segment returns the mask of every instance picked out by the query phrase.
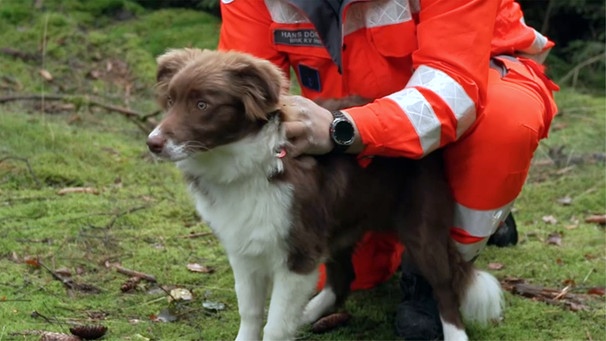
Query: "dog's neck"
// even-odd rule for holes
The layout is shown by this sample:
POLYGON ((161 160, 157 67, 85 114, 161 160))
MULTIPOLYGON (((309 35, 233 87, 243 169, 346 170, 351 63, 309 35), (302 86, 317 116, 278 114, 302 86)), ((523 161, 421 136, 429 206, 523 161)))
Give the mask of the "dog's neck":
POLYGON ((199 153, 189 158, 176 163, 181 170, 188 179, 196 179, 205 183, 212 183, 218 185, 225 185, 253 178, 263 178, 268 179, 283 172, 284 168, 282 157, 286 140, 279 115, 275 114, 271 116, 266 124, 256 133, 236 142, 221 146, 208 151, 199 153))

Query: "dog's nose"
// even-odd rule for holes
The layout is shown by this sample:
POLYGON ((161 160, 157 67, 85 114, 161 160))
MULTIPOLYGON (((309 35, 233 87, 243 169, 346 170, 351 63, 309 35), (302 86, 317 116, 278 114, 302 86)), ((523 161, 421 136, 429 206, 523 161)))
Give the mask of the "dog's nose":
POLYGON ((150 151, 155 154, 160 154, 162 151, 166 142, 166 139, 162 136, 158 134, 153 134, 148 137, 147 141, 147 145, 150 151))

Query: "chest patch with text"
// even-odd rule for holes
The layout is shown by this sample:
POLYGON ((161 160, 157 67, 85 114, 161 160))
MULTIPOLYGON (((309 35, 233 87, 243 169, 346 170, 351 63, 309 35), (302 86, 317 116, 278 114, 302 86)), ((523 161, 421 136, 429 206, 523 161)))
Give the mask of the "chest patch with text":
POLYGON ((273 31, 275 44, 295 46, 322 47, 323 45, 320 39, 318 34, 315 30, 311 29, 301 29, 291 30, 281 29, 277 29, 273 31))

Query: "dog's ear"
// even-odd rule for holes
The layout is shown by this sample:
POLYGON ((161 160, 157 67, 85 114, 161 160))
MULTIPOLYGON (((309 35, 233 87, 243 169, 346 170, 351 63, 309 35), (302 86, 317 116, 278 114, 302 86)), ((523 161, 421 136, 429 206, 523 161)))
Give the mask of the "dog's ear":
POLYGON ((247 116, 251 119, 256 120, 267 120, 268 113, 277 109, 280 96, 287 90, 287 83, 286 78, 278 67, 269 61, 257 59, 251 57, 234 66, 230 71, 233 82, 237 86, 243 102, 247 116))
POLYGON ((156 95, 160 101, 166 97, 169 83, 173 76, 180 70, 190 62, 203 54, 204 51, 200 49, 190 48, 185 48, 181 49, 172 49, 156 58, 157 63, 156 84, 156 95))

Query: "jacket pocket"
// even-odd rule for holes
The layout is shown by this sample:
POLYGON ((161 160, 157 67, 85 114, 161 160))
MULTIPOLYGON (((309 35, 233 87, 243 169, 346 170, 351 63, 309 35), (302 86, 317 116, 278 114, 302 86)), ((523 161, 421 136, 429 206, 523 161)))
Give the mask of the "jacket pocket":
POLYGON ((368 31, 369 39, 380 54, 386 57, 405 57, 411 54, 418 48, 416 37, 416 24, 411 20, 401 23, 369 28, 368 31))

